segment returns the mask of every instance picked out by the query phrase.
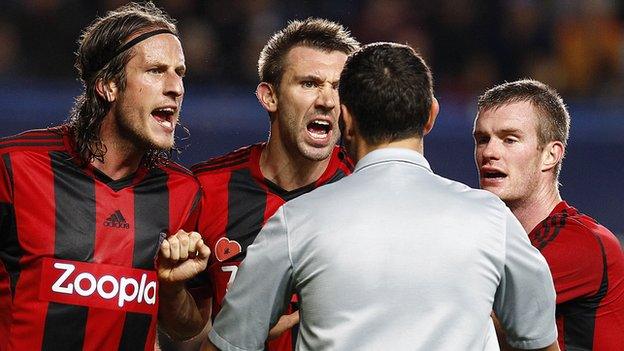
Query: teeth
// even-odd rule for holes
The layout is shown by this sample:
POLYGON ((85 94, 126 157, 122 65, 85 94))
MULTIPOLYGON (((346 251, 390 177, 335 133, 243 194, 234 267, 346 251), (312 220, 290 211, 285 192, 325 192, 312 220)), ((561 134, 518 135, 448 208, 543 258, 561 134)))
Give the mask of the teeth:
POLYGON ((157 111, 171 114, 174 113, 174 109, 172 108, 166 107, 168 108, 159 108, 155 110, 157 111))
POLYGON ((329 126, 329 122, 322 120, 316 120, 313 122, 321 125, 328 126, 329 126))

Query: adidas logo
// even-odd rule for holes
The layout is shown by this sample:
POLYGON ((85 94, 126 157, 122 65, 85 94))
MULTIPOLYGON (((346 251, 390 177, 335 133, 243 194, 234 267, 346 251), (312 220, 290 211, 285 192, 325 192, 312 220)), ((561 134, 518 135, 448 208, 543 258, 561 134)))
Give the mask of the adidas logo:
POLYGON ((104 226, 111 227, 127 229, 129 229, 129 225, 126 221, 120 210, 117 210, 107 218, 104 223, 104 226))

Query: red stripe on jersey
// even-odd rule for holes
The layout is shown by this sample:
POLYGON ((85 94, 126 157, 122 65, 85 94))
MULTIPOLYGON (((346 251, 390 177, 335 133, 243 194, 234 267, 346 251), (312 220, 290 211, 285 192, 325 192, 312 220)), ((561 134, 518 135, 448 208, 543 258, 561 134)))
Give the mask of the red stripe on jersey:
POLYGON ((13 304, 11 333, 7 350, 33 350, 42 348, 43 335, 48 303, 38 299, 38 288, 41 275, 40 257, 53 255, 55 242, 55 199, 49 195, 54 194, 54 178, 49 156, 45 154, 29 155, 20 153, 12 156, 11 161, 14 183, 14 201, 16 217, 20 219, 17 223, 17 230, 20 245, 27 254, 22 257, 20 264, 22 271, 17 285, 13 304), (38 186, 32 187, 34 181, 38 186))
MULTIPOLYGON (((117 265, 123 267, 131 267, 132 263, 134 243, 134 226, 130 226, 130 223, 135 223, 134 216, 134 199, 133 188, 128 187, 116 192, 100 181, 96 181, 95 189, 96 203, 96 235, 95 242, 94 263, 99 263, 117 265)), ((126 313, 122 311, 114 311, 96 308, 90 308, 87 322, 84 349, 100 349, 113 350, 118 348, 126 313)))

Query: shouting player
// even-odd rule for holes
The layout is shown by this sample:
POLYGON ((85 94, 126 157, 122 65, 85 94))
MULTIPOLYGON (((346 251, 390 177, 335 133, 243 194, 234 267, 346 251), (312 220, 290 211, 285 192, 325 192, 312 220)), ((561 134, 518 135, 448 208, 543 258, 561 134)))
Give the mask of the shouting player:
MULTIPOLYGON (((270 116, 270 134, 268 142, 248 146, 221 157, 198 164, 192 168, 205 191, 198 229, 213 252, 205 274, 208 293, 201 294, 196 291, 194 295, 202 312, 201 316, 186 304, 193 304, 182 283, 170 294, 179 298, 162 301, 161 321, 170 335, 182 339, 191 337, 201 331, 210 316, 210 298, 212 302, 212 316, 219 312, 223 298, 229 285, 234 282, 238 267, 245 257, 247 247, 253 242, 266 220, 284 203, 316 188, 339 179, 350 173, 352 166, 341 149, 335 145, 340 136, 338 121, 340 108, 338 93, 339 76, 348 55, 360 46, 341 25, 326 20, 310 18, 302 21, 294 21, 272 36, 260 54, 258 69, 261 83, 257 87, 257 99, 270 116)), ((290 330, 269 344, 269 350, 290 350, 293 344, 290 330)), ((297 314, 282 318, 282 325, 289 326, 297 319, 297 314)), ((260 276, 265 272, 257 271, 260 276)), ((283 330, 278 327, 275 332, 283 330)))
MULTIPOLYGON (((0 350, 154 350, 158 299, 157 278, 154 261, 159 249, 159 241, 167 233, 175 233, 194 217, 200 193, 199 186, 190 172, 168 160, 184 94, 185 61, 177 30, 172 19, 152 4, 129 4, 96 19, 81 35, 75 64, 85 91, 78 98, 67 124, 52 128, 30 131, 0 140, 0 350)), ((207 248, 202 246, 200 259, 208 255, 207 248)), ((196 242, 198 233, 190 233, 196 242)))

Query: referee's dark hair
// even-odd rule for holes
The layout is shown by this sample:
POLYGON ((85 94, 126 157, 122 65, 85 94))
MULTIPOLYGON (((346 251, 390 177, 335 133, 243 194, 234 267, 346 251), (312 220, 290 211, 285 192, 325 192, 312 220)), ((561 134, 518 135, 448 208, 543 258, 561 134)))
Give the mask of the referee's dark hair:
POLYGON ((428 120, 433 101, 432 75, 429 68, 421 57, 410 46, 394 43, 372 43, 364 46, 349 57, 341 74, 339 92, 341 101, 355 118, 359 132, 367 143, 375 145, 385 142, 390 142, 423 135, 423 128, 428 120))

